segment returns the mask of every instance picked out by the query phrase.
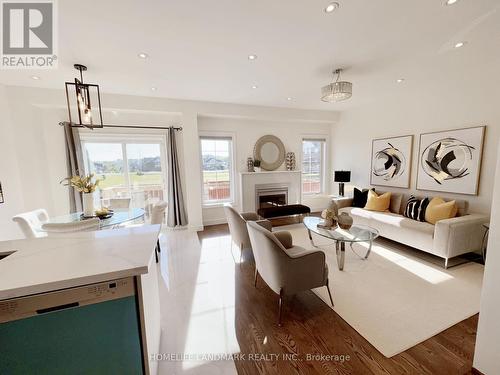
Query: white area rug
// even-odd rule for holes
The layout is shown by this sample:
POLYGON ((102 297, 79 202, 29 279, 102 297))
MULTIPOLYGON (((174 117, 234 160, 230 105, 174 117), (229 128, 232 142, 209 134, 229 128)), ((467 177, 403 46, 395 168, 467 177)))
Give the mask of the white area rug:
MULTIPOLYGON (((346 243, 346 255, 344 271, 338 271, 335 249, 331 241, 313 234, 313 240, 326 252, 330 275, 330 285, 335 305, 334 310, 338 314, 386 357, 391 357, 406 350, 479 312, 479 307, 483 273, 483 266, 476 263, 468 263, 451 268, 447 270, 432 263, 429 256, 388 240, 378 239, 374 244, 371 255, 366 261, 356 256, 346 243)), ((305 227, 301 223, 277 228, 275 230, 289 230, 292 234, 294 243, 309 249, 313 248, 309 241, 305 227)), ((324 287, 313 291, 330 307, 327 291, 324 287)), ((365 254, 367 248, 361 244, 357 244, 353 247, 358 254, 365 254)))

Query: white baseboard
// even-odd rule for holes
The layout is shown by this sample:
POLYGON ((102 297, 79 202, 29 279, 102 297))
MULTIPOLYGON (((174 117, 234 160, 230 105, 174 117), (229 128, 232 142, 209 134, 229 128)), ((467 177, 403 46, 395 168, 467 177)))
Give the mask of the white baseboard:
POLYGON ((203 223, 204 226, 215 225, 222 224, 226 224, 227 222, 226 218, 217 218, 219 219, 204 220, 203 223))

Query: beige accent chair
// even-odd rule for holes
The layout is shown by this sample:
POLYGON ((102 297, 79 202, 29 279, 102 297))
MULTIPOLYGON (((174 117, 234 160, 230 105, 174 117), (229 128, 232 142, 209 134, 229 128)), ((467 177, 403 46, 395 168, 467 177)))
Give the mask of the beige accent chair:
MULTIPOLYGON (((161 201, 152 206, 151 210, 150 223, 151 224, 155 225, 156 224, 162 225, 164 221, 166 208, 167 208, 167 202, 161 201)), ((158 255, 161 251, 159 239, 158 237, 157 244, 155 251, 156 263, 158 263, 158 255)))
POLYGON ((49 236, 53 234, 59 234, 76 232, 87 231, 95 231, 100 229, 100 218, 92 218, 76 222, 66 223, 46 223, 42 225, 41 229, 46 232, 49 236))
POLYGON ((253 212, 238 213, 230 204, 223 205, 230 232, 232 241, 236 243, 240 250, 240 264, 242 261, 243 250, 252 248, 246 225, 248 221, 256 221, 260 226, 264 227, 270 231, 272 230, 272 225, 270 221, 265 219, 261 219, 259 215, 253 212))
POLYGON ((327 288, 332 307, 333 301, 329 286, 328 271, 325 254, 321 251, 315 250, 307 250, 301 247, 293 245, 291 234, 287 231, 272 232, 260 226, 254 222, 248 222, 247 227, 254 254, 256 265, 254 286, 257 286, 258 273, 266 283, 275 293, 279 294, 279 312, 278 323, 281 327, 281 322, 284 294, 303 291, 324 286, 327 288))
POLYGON ((49 221, 49 217, 47 211, 44 209, 37 209, 32 211, 24 213, 18 214, 11 219, 18 224, 21 230, 25 237, 29 239, 32 238, 43 237, 47 234, 41 231, 41 226, 45 223, 49 221))

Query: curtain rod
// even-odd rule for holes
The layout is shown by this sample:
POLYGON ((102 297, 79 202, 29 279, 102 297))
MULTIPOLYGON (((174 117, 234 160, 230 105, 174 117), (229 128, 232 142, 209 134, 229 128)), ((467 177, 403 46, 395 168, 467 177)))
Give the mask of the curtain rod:
POLYGON ((147 126, 133 125, 109 125, 111 124, 105 125, 92 127, 88 126, 80 125, 65 121, 63 122, 59 122, 59 125, 62 126, 69 125, 73 128, 85 128, 93 130, 95 129, 106 128, 122 128, 145 129, 152 129, 167 130, 171 128, 178 131, 182 131, 182 127, 176 127, 172 126, 166 127, 147 126))

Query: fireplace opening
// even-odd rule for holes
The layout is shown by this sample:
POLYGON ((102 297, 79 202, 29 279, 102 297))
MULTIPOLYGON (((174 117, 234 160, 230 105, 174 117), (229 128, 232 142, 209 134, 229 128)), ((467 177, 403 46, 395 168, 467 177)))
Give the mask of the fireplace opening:
POLYGON ((256 187, 256 210, 262 208, 266 208, 279 206, 283 206, 288 204, 288 187, 286 186, 272 187, 267 185, 262 187, 256 187))
POLYGON ((282 206, 287 204, 286 194, 269 194, 271 195, 260 196, 259 199, 259 207, 257 208, 264 208, 278 206, 282 206))

